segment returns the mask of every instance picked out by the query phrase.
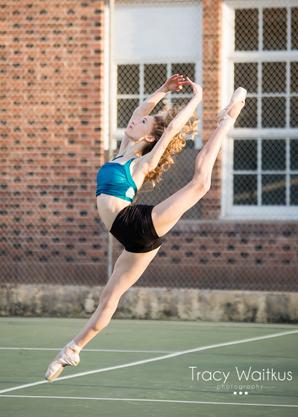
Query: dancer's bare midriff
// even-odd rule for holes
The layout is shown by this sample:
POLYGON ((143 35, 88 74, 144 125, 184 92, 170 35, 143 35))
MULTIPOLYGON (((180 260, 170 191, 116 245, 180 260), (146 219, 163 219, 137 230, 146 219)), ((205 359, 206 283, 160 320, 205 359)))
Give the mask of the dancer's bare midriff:
POLYGON ((118 213, 125 207, 131 204, 129 201, 123 200, 117 197, 105 194, 101 194, 97 196, 97 205, 98 211, 100 218, 106 227, 109 232, 115 219, 118 213))

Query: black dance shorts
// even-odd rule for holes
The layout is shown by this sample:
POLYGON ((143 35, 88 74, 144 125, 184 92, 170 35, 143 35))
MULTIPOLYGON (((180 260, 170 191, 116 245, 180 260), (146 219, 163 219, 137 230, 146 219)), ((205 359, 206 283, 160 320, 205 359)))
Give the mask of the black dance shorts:
POLYGON ((148 252, 155 249, 165 242, 167 238, 158 236, 154 227, 151 214, 154 206, 153 205, 139 204, 125 206, 118 214, 113 223, 110 232, 124 247, 126 251, 140 253, 148 252))

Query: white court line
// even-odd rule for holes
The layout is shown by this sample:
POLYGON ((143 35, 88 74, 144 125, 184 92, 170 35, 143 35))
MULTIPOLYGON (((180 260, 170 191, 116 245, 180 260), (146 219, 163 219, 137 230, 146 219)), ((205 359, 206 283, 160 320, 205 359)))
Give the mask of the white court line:
MULTIPOLYGON (((58 378, 50 383, 55 383, 62 380, 65 380, 97 373, 134 366, 166 359, 183 355, 185 354, 208 350, 220 347, 229 346, 239 344, 252 342, 262 340, 294 334, 298 334, 298 330, 290 331, 277 333, 269 335, 255 337, 249 338, 228 342, 226 342, 199 347, 169 354, 153 358, 146 359, 119 365, 82 372, 58 378)), ((48 381, 44 380, 32 383, 20 385, 6 389, 0 391, 0 395, 1 394, 25 388, 43 384, 48 383, 48 381)))
POLYGON ((158 399, 126 398, 92 397, 84 397, 62 396, 50 396, 10 395, 1 395, 0 397, 9 398, 19 398, 42 399, 49 399, 86 400, 109 401, 123 401, 146 402, 156 402, 175 403, 194 404, 217 405, 236 405, 245 406, 268 407, 279 407, 298 408, 298 404, 276 404, 254 403, 250 403, 242 402, 244 403, 232 402, 217 402, 207 401, 185 400, 174 400, 158 399))
MULTIPOLYGON (((116 349, 84 349, 83 352, 108 352, 129 353, 171 353, 175 351, 163 350, 136 350, 116 349)), ((58 348, 53 348, 33 347, 0 347, 0 350, 18 350, 39 351, 56 351, 62 349, 62 347, 58 348)))

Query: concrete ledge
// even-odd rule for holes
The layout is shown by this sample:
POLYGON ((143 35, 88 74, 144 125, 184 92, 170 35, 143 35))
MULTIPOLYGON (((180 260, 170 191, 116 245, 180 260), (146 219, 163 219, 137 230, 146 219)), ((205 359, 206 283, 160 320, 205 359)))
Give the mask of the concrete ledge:
MULTIPOLYGON (((265 323, 272 322, 298 323, 298 292, 282 292, 215 290, 140 287, 134 286, 127 291, 122 297, 113 318, 158 319, 171 319, 217 321, 236 321, 265 323)), ((44 285, 20 285, 9 284, 0 286, 0 316, 42 316, 65 317, 89 317, 97 306, 100 293, 104 287, 44 285)))

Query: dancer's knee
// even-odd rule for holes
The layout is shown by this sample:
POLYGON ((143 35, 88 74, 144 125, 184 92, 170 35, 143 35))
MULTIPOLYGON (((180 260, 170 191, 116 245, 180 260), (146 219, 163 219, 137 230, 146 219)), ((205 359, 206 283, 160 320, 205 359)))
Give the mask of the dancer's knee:
POLYGON ((202 193, 206 193, 210 190, 211 186, 211 179, 210 175, 206 175, 205 173, 198 171, 200 172, 195 172, 193 177, 191 181, 192 186, 199 192, 202 193))
POLYGON ((108 294, 103 294, 100 299, 100 308, 103 310, 111 310, 116 309, 119 302, 120 297, 115 294, 106 293, 108 294))
POLYGON ((116 310, 118 305, 118 301, 117 300, 113 300, 103 299, 99 306, 100 313, 98 318, 92 323, 92 327, 93 331, 98 332, 102 330, 104 328, 108 326, 112 318, 112 317, 116 310))
POLYGON ((194 172, 192 181, 196 184, 196 186, 207 191, 210 189, 211 185, 211 171, 205 166, 196 166, 194 172))
POLYGON ((99 298, 99 303, 98 308, 103 309, 105 309, 117 307, 120 297, 120 295, 114 291, 110 289, 104 288, 99 298))

